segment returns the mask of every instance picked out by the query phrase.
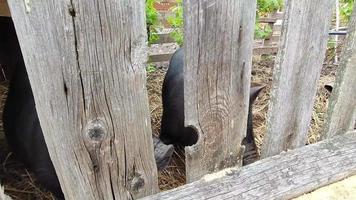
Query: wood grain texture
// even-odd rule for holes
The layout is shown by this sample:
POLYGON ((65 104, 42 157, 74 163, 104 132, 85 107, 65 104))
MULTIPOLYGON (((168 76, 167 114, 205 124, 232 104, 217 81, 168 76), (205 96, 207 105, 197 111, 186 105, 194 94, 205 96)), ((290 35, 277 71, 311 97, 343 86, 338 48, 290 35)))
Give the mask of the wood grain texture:
POLYGON ((252 58, 253 36, 255 20, 256 1, 232 0, 185 0, 184 4, 185 14, 185 58, 186 64, 184 69, 185 73, 184 89, 185 93, 185 125, 193 127, 199 132, 199 139, 196 145, 186 148, 186 157, 187 181, 190 182, 198 179, 204 175, 225 168, 241 164, 243 151, 240 144, 246 133, 247 116, 252 58))
POLYGON ((0 0, 0 16, 11 16, 9 8, 7 2, 7 0, 0 0))
POLYGON ((147 59, 146 46, 147 36, 145 26, 145 1, 110 0, 106 1, 94 0, 39 0, 37 1, 9 1, 12 14, 35 98, 36 106, 46 142, 66 199, 124 199, 131 199, 145 196, 157 192, 157 172, 154 160, 146 84, 145 63, 147 59))
POLYGON ((345 41, 341 59, 339 65, 337 76, 332 93, 331 98, 329 102, 328 115, 325 126, 324 138, 328 138, 345 132, 346 131, 355 129, 356 123, 356 3, 354 6, 354 11, 351 17, 348 27, 348 34, 345 41))
POLYGON ((288 199, 296 197, 308 192, 356 174, 356 132, 352 132, 347 134, 290 151, 258 161, 242 168, 233 168, 213 174, 205 176, 200 180, 175 189, 144 198, 141 200, 198 200, 209 199, 213 200, 228 199, 242 199, 246 200, 257 199, 288 199))
POLYGON ((334 2, 333 0, 318 1, 302 0, 288 0, 286 4, 286 8, 284 20, 282 27, 281 43, 274 68, 273 81, 267 121, 267 131, 262 151, 262 157, 266 157, 278 154, 283 151, 289 149, 293 149, 305 145, 311 117, 314 99, 325 53, 328 35, 328 30, 332 13, 334 2))

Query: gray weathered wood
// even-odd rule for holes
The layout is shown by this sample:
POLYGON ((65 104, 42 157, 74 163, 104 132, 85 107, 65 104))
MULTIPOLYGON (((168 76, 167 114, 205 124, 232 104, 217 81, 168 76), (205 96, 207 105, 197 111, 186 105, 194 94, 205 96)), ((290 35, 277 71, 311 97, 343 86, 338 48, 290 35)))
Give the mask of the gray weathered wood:
POLYGON ((150 55, 149 58, 149 62, 162 62, 169 61, 173 55, 174 52, 170 53, 168 53, 160 54, 150 55))
POLYGON ((258 23, 271 23, 271 24, 275 23, 278 19, 277 18, 269 17, 262 17, 258 19, 258 23))
MULTIPOLYGON (((272 54, 276 54, 278 51, 278 46, 274 45, 267 45, 269 46, 264 46, 254 47, 253 50, 253 55, 261 55, 272 54)), ((154 54, 149 56, 149 62, 162 62, 169 61, 171 57, 172 57, 174 52, 170 53, 160 54, 154 54)))
POLYGON ((321 70, 327 44, 328 32, 334 1, 332 0, 317 1, 303 0, 289 0, 287 2, 281 37, 281 45, 276 60, 276 64, 274 69, 273 82, 267 122, 267 132, 262 150, 262 157, 266 157, 278 154, 283 150, 292 149, 299 147, 305 144, 311 117, 313 102, 317 87, 317 83, 321 70))
POLYGON ((223 199, 241 199, 245 200, 256 199, 289 199, 343 179, 356 174, 356 132, 352 132, 347 134, 290 151, 258 161, 242 168, 232 168, 213 174, 205 176, 200 180, 175 189, 144 198, 142 200, 156 199, 169 200, 193 200, 214 199, 218 200, 223 199))
POLYGON ((325 133, 324 137, 326 138, 343 133, 350 129, 354 129, 356 124, 356 56, 356 3, 354 6, 354 11, 350 20, 348 34, 345 41, 342 56, 339 65, 337 76, 330 100, 329 102, 328 115, 325 125, 325 133))
POLYGON ((196 145, 186 148, 186 167, 187 181, 190 182, 198 179, 204 175, 225 168, 241 164, 243 151, 241 147, 241 142, 246 133, 247 117, 252 56, 254 26, 255 22, 256 1, 234 0, 209 0, 184 0, 185 18, 185 77, 184 87, 185 93, 185 125, 194 127, 200 136, 196 145))
POLYGON ((129 199, 141 197, 157 192, 157 173, 154 159, 146 85, 145 63, 147 59, 146 46, 147 36, 145 26, 145 1, 132 1, 116 0, 98 1, 66 0, 55 1, 40 0, 36 1, 8 1, 17 32, 35 98, 36 106, 46 142, 66 199, 84 199, 88 200, 99 199, 129 199))
POLYGON ((273 45, 269 46, 255 47, 253 50, 253 55, 260 55, 275 54, 278 52, 278 46, 271 46, 273 45))
POLYGON ((0 0, 0 16, 11 16, 9 8, 7 2, 7 0, 0 0))

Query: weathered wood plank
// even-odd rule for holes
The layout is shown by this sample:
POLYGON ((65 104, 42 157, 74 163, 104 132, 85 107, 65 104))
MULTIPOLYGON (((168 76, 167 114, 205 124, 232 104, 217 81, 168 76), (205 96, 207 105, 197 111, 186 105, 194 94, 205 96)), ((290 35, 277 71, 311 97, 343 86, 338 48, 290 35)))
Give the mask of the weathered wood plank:
POLYGON ((185 0, 184 4, 185 14, 185 58, 186 64, 184 69, 185 73, 184 89, 185 93, 185 125, 192 127, 199 133, 199 139, 196 145, 186 148, 186 167, 187 181, 190 182, 198 179, 204 175, 231 166, 241 165, 243 152, 240 146, 246 132, 250 79, 252 60, 253 37, 255 22, 256 1, 236 0, 232 1, 210 0, 185 0))
POLYGON ((260 47, 255 47, 253 50, 253 55, 260 55, 275 54, 278 52, 278 46, 264 46, 260 47))
POLYGON ((332 0, 319 1, 301 0, 289 0, 286 4, 286 8, 281 37, 281 45, 278 52, 274 69, 273 82, 267 122, 267 132, 262 150, 262 157, 266 157, 278 154, 284 150, 297 148, 305 144, 311 117, 313 102, 317 87, 317 83, 321 70, 327 44, 328 32, 334 1, 332 0))
MULTIPOLYGON (((278 46, 274 45, 269 45, 271 46, 267 46, 255 47, 253 49, 253 55, 261 55, 272 54, 276 54, 278 51, 278 46)), ((169 61, 172 56, 174 52, 170 53, 162 54, 154 54, 149 56, 149 62, 162 62, 169 61)))
POLYGON ((36 107, 49 151, 65 195, 66 199, 132 199, 155 193, 158 189, 157 184, 157 172, 154 160, 146 84, 145 63, 147 59, 146 44, 147 37, 145 26, 145 1, 90 0, 53 1, 40 0, 36 1, 8 1, 17 32, 35 98, 36 107))
POLYGON ((0 16, 11 16, 9 8, 7 2, 7 0, 0 0, 0 16))
POLYGON ((356 3, 354 9, 349 25, 348 35, 346 37, 345 44, 340 62, 334 87, 332 92, 330 102, 329 100, 328 116, 325 125, 325 133, 324 137, 326 138, 343 133, 348 130, 355 128, 356 122, 356 3))
POLYGON ((352 132, 347 134, 290 151, 258 161, 242 168, 232 168, 213 174, 205 176, 200 180, 175 189, 144 198, 141 200, 156 200, 160 199, 165 200, 191 200, 214 199, 218 200, 223 199, 242 199, 246 200, 255 199, 288 199, 299 196, 305 193, 356 174, 356 132, 352 132))
POLYGON ((149 58, 149 62, 162 62, 169 61, 173 55, 174 52, 170 53, 160 54, 153 55, 150 55, 149 58))
POLYGON ((278 19, 277 18, 269 17, 262 17, 258 19, 258 23, 271 23, 271 24, 275 23, 278 19))

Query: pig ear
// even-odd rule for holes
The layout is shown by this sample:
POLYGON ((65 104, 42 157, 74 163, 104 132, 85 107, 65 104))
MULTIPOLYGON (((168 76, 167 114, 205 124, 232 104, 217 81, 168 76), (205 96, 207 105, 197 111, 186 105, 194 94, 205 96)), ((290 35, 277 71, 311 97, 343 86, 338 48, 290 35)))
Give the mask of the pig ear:
POLYGON ((251 87, 250 90, 250 103, 253 103, 259 94, 262 90, 263 88, 264 90, 265 86, 254 86, 256 87, 251 87))
POLYGON ((331 84, 327 84, 323 86, 325 87, 324 88, 331 93, 333 89, 333 86, 331 84))

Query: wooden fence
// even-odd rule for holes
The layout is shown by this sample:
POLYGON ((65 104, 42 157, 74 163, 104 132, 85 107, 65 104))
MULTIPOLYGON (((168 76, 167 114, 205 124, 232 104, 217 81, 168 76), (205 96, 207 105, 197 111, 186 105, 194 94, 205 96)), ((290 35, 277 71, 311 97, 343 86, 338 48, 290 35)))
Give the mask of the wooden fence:
POLYGON ((288 199, 352 175, 356 174, 356 132, 351 132, 355 124, 355 105, 356 23, 356 13, 352 15, 350 28, 340 65, 336 84, 331 99, 324 141, 304 147, 310 121, 313 102, 325 52, 331 15, 334 1, 287 0, 280 45, 274 70, 272 92, 267 124, 268 130, 262 152, 264 159, 242 168, 242 157, 245 147, 240 144, 246 133, 256 7, 256 0, 185 0, 185 124, 195 129, 199 135, 198 144, 186 148, 186 164, 188 185, 158 195, 157 174, 154 158, 146 86, 145 64, 147 60, 147 49, 144 6, 146 1, 125 1, 121 0, 97 1, 51 1, 40 0, 36 1, 8 1, 16 29, 34 95, 39 117, 49 152, 59 178, 66 199, 147 199, 288 199))
MULTIPOLYGON (((283 16, 283 12, 276 12, 267 17, 259 18, 257 23, 264 24, 270 27, 272 31, 271 35, 263 39, 256 39, 254 43, 253 50, 253 54, 259 56, 257 55, 276 54, 278 51, 278 44, 280 39, 282 22, 283 16)), ((155 44, 166 44, 175 43, 175 39, 171 36, 174 29, 170 28, 166 28, 168 29, 164 29, 157 33, 158 36, 158 40, 153 42, 155 44)), ((149 52, 149 62, 155 63, 156 62, 168 62, 174 53, 174 48, 172 51, 166 52, 149 52)))

